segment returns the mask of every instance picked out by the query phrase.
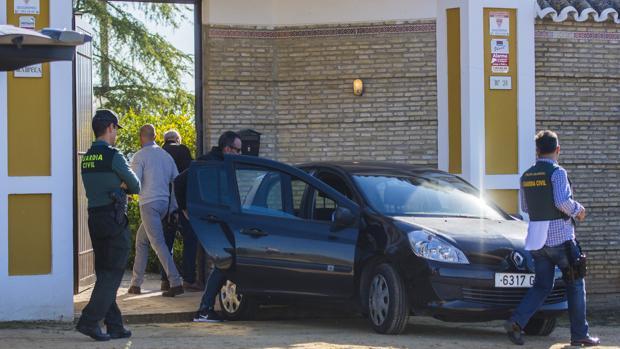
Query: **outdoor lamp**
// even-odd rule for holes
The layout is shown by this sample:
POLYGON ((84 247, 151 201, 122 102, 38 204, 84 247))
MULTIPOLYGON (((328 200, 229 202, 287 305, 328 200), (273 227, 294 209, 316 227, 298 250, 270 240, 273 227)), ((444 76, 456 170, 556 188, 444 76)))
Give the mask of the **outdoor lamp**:
POLYGON ((363 81, 360 79, 355 79, 353 82, 353 91, 354 95, 359 96, 361 96, 363 93, 363 81))

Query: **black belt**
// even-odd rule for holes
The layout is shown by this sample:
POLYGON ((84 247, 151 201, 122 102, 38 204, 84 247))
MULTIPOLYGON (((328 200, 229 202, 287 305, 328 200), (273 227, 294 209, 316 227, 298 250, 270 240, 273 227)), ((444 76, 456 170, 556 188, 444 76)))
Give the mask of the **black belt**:
POLYGON ((88 212, 90 213, 105 212, 114 212, 115 210, 114 204, 113 203, 107 205, 95 207, 88 208, 88 212))

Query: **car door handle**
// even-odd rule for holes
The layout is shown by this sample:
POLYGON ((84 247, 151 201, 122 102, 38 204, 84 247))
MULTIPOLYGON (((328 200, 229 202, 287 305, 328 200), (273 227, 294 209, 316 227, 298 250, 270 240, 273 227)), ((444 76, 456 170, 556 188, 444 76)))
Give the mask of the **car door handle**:
POLYGON ((245 228, 240 231, 241 234, 248 235, 252 237, 258 238, 259 237, 263 237, 268 235, 269 234, 257 228, 245 228))
POLYGON ((208 216, 201 217, 201 220, 207 221, 207 222, 216 224, 217 223, 222 223, 223 221, 218 217, 214 215, 206 215, 208 216))

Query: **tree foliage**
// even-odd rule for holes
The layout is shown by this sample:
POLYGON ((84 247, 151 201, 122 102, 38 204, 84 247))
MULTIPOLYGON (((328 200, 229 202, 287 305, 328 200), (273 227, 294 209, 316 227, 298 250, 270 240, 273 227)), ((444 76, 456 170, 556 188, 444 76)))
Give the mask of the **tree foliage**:
POLYGON ((182 76, 192 73, 193 61, 192 56, 182 52, 157 33, 150 33, 142 21, 135 17, 130 10, 141 11, 146 19, 162 27, 178 28, 181 21, 186 20, 188 5, 145 3, 136 3, 130 4, 104 0, 75 0, 75 13, 81 13, 91 24, 95 33, 93 43, 94 49, 93 58, 98 74, 99 84, 95 86, 94 93, 101 106, 115 110, 122 113, 132 109, 142 113, 150 113, 162 110, 166 113, 193 113, 194 96, 182 88, 182 76))

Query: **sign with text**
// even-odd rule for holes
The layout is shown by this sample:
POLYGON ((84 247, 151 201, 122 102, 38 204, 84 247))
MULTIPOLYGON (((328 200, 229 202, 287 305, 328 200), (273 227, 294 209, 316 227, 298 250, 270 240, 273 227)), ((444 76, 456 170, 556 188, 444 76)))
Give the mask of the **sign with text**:
POLYGON ((491 76, 490 79, 490 89, 493 90, 511 90, 512 88, 512 78, 509 76, 491 76))
POLYGON ((17 14, 39 14, 40 12, 40 1, 38 0, 14 0, 14 13, 17 14))
POLYGON ((36 21, 34 16, 20 16, 19 19, 19 27, 22 28, 28 29, 35 30, 36 25, 36 21))
POLYGON ((25 67, 14 71, 14 77, 17 78, 41 78, 43 75, 42 70, 42 64, 36 64, 34 65, 25 67))
POLYGON ((489 13, 489 19, 490 29, 489 31, 492 36, 510 36, 510 16, 509 12, 499 11, 494 11, 489 13))

